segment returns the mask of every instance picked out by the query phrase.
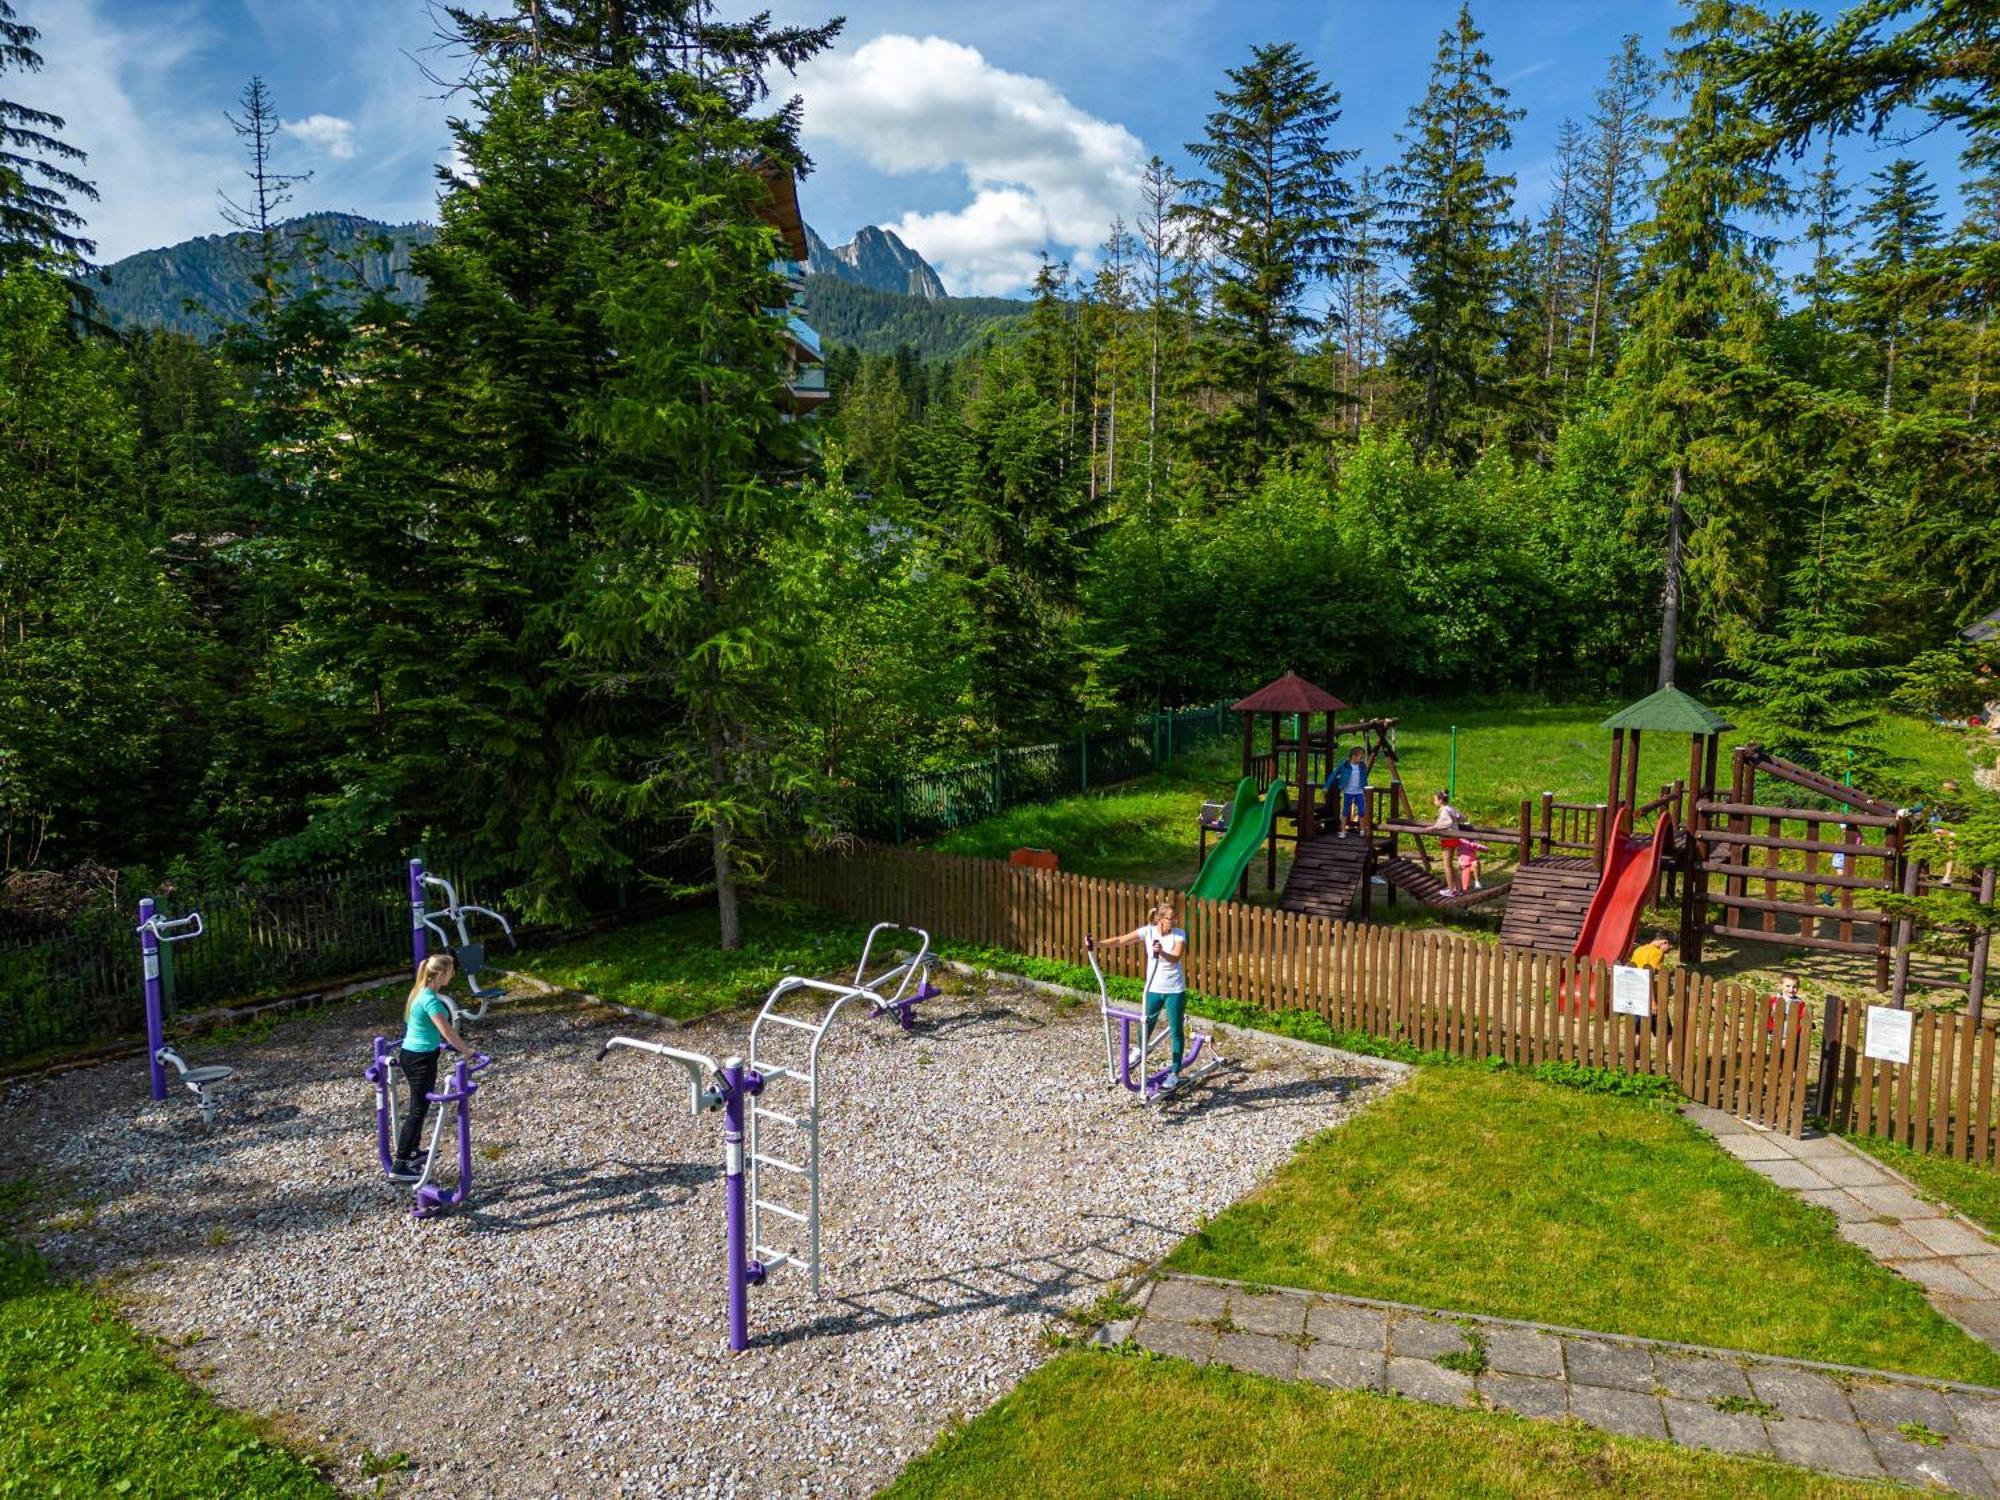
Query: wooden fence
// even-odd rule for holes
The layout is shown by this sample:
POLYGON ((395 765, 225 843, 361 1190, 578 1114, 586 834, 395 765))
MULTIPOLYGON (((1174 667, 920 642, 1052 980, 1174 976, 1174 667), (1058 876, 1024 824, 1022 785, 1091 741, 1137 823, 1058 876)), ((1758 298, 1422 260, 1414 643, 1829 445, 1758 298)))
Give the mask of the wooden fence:
MULTIPOLYGON (((1194 991, 1271 1010, 1310 1010, 1336 1029, 1466 1057, 1497 1057, 1524 1067, 1559 1061, 1670 1078, 1688 1097, 1796 1134, 1802 1130, 1815 1059, 1809 1022, 1795 1015, 1772 1024, 1766 997, 1683 970, 1655 978, 1650 1020, 1609 1013, 1610 973, 1606 964, 1495 946, 1461 934, 1359 925, 1235 902, 1187 900, 1166 890, 922 851, 873 849, 858 855, 791 865, 779 874, 783 888, 813 905, 863 922, 892 921, 924 927, 937 939, 992 947, 1036 957, 1081 964, 1085 932, 1109 936, 1137 928, 1156 900, 1175 899, 1191 937, 1187 976, 1194 991)), ((1138 978, 1143 960, 1135 947, 1104 953, 1107 971, 1138 978)))
POLYGON ((1996 1160, 1996 1022, 1948 1012, 1918 1012, 1913 1016, 1911 1062, 1902 1065, 1863 1056, 1867 1005, 1836 1000, 1829 1024, 1837 1040, 1836 1072, 1829 1107, 1832 1124, 1845 1133, 1883 1138, 1921 1152, 1990 1165, 1996 1160))

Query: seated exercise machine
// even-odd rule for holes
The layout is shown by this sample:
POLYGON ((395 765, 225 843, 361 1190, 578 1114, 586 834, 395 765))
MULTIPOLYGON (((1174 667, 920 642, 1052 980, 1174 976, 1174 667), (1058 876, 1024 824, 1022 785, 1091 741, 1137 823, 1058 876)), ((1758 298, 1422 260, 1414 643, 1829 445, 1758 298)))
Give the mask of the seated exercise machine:
POLYGON ((158 916, 154 900, 148 897, 139 903, 137 931, 141 945, 150 1083, 154 1100, 166 1098, 166 1068, 172 1066, 182 1084, 194 1094, 204 1130, 213 1129, 219 1102, 209 1090, 234 1075, 234 1068, 223 1065, 190 1066, 177 1048, 167 1044, 164 1034, 164 992, 161 946, 198 937, 206 930, 198 911, 177 919, 158 916))
MULTIPOLYGON (((1170 1048, 1169 1030, 1163 1014, 1151 1033, 1134 1042, 1134 1030, 1144 1031, 1143 998, 1136 1009, 1113 1003, 1093 946, 1086 943, 1085 952, 1099 990, 1106 1054, 1107 1080, 1139 1095, 1143 1103, 1153 1103, 1161 1096, 1164 1083, 1173 1070, 1170 1054, 1164 1066, 1153 1070, 1148 1064, 1154 1047, 1170 1048)), ((1222 1061, 1208 1033, 1193 1034, 1179 1074, 1182 1087, 1220 1066, 1222 1061)), ((1148 981, 1155 960, 1148 955, 1148 981)))
POLYGON ((612 1036, 597 1052, 600 1062, 616 1047, 647 1051, 687 1071, 692 1114, 721 1109, 724 1119, 728 1341, 733 1352, 748 1348, 748 1289, 787 1265, 807 1273, 816 1296, 820 1286, 820 1055, 822 1043, 842 1009, 855 1002, 867 1003, 871 1016, 893 1011, 907 1031, 909 1006, 938 993, 929 985, 929 934, 909 927, 921 939, 918 953, 863 982, 874 937, 895 924, 878 924, 870 934, 853 984, 787 975, 771 989, 751 1029, 748 1061, 734 1055, 724 1058, 623 1036, 612 1036), (913 995, 909 988, 920 972, 924 978, 913 995))
POLYGON ((414 966, 421 966, 429 950, 429 937, 434 934, 440 945, 452 955, 477 1008, 463 1008, 448 994, 441 996, 450 1009, 454 1026, 466 1020, 482 1020, 489 1003, 506 995, 505 985, 481 986, 479 973, 486 968, 486 942, 475 939, 469 917, 485 917, 496 923, 512 949, 518 946, 507 918, 489 908, 460 902, 452 882, 443 877, 425 872, 421 858, 412 858, 409 863, 409 893, 412 909, 412 941, 414 966), (443 892, 444 905, 429 908, 426 887, 443 892))
MULTIPOLYGON (((470 1101, 478 1089, 477 1075, 491 1065, 491 1057, 476 1053, 470 1058, 458 1055, 443 1088, 426 1095, 438 1107, 433 1117, 422 1173, 414 1188, 414 1217, 429 1218, 465 1202, 472 1184, 470 1101), (444 1188, 430 1181, 438 1160, 437 1147, 445 1118, 456 1115, 458 1172, 454 1185, 444 1188)), ((399 1125, 397 1099, 397 1046, 380 1034, 373 1039, 373 1057, 363 1076, 374 1087, 376 1096, 378 1158, 385 1177, 391 1172, 399 1125)))

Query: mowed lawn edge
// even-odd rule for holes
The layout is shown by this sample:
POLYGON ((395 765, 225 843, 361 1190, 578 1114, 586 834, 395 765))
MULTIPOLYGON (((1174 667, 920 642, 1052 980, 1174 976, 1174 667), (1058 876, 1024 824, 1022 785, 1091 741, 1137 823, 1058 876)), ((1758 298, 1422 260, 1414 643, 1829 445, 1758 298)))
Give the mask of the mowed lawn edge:
POLYGON ((1009 1395, 915 1460, 882 1493, 883 1500, 1041 1500, 1096 1495, 1171 1497, 1262 1496, 1311 1500, 1344 1495, 1415 1497, 1508 1495, 1566 1500, 1578 1494, 1669 1500, 1724 1496, 1761 1500, 1881 1496, 1884 1487, 1843 1482, 1797 1469, 1677 1447, 1664 1441, 1612 1437, 1572 1423, 1545 1423, 1497 1413, 1436 1407, 1394 1397, 1339 1391, 1150 1356, 1069 1350, 1030 1373, 1009 1395))
POLYGON ((1514 1071, 1458 1065, 1426 1067, 1359 1116, 1311 1141, 1274 1178, 1190 1236, 1164 1262, 1172 1270, 1964 1381, 2000 1385, 2000 1355, 1938 1315, 1919 1288, 1837 1236, 1832 1216, 1770 1185, 1661 1104, 1546 1084, 1514 1071))

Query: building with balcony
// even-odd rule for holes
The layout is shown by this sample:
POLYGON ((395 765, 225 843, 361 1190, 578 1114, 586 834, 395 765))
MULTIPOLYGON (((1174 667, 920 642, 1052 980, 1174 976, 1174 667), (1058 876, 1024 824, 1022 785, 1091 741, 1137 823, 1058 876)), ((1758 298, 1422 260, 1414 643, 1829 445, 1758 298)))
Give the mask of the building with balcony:
POLYGON ((793 416, 804 416, 818 407, 830 394, 824 372, 819 335, 802 317, 805 266, 809 253, 805 228, 797 198, 795 177, 787 170, 772 165, 763 172, 770 189, 770 203, 766 218, 778 232, 789 258, 776 264, 790 289, 787 329, 787 390, 793 416))

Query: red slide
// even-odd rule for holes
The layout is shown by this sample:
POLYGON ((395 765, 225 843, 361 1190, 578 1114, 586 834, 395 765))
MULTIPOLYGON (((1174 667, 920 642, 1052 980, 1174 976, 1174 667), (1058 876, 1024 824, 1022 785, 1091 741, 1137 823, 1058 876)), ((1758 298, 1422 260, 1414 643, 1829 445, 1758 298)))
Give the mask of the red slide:
POLYGON ((1629 836, 1629 809, 1621 809, 1609 839, 1606 871, 1593 898, 1571 953, 1575 956, 1622 964, 1634 945, 1641 913, 1654 887, 1663 850, 1671 842, 1673 823, 1671 816, 1663 813, 1652 837, 1642 840, 1629 836))

